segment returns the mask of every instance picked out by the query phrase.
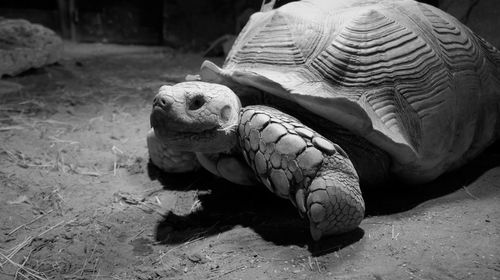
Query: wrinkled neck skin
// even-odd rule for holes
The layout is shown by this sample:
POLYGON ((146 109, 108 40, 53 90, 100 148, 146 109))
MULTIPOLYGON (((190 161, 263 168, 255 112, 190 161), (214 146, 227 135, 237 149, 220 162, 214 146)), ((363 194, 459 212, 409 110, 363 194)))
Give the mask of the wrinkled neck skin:
POLYGON ((271 94, 267 94, 255 88, 243 88, 242 93, 238 92, 241 102, 245 105, 256 105, 260 104, 269 106, 275 108, 296 118, 301 122, 344 149, 359 175, 363 187, 378 186, 388 181, 391 163, 390 156, 385 152, 364 138, 353 133, 341 126, 312 113, 293 102, 281 98, 271 94))

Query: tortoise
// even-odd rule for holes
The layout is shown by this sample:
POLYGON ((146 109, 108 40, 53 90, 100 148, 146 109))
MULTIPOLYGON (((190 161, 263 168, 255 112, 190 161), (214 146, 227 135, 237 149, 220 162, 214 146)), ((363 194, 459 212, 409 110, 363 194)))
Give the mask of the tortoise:
POLYGON ((206 60, 201 66, 199 80, 162 86, 154 99, 150 120, 152 128, 147 137, 150 157, 153 164, 168 172, 185 172, 202 166, 211 172, 238 184, 263 184, 278 196, 289 199, 309 222, 311 235, 314 240, 356 229, 364 217, 365 206, 360 188, 381 187, 394 178, 404 186, 429 182, 444 173, 464 165, 496 140, 500 134, 500 52, 450 15, 432 6, 409 0, 309 0, 290 3, 270 11, 254 13, 237 38, 222 67, 206 60))

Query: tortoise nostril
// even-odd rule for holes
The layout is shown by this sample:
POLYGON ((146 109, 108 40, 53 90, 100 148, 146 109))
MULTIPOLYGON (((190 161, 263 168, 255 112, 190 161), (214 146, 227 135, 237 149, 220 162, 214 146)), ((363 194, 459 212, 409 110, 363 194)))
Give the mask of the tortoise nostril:
POLYGON ((195 96, 195 97, 189 100, 188 105, 188 109, 192 111, 200 109, 206 102, 204 97, 200 95, 199 96, 195 96))
POLYGON ((153 106, 157 106, 161 107, 165 109, 168 109, 170 106, 170 102, 164 98, 163 98, 160 96, 156 96, 153 101, 153 106))

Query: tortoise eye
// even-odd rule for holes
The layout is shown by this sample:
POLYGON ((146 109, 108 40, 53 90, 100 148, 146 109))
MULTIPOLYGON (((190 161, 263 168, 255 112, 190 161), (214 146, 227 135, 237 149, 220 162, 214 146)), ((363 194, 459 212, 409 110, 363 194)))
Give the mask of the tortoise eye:
POLYGON ((203 106, 206 102, 204 97, 202 95, 198 95, 189 100, 188 105, 188 109, 192 111, 197 110, 203 106))

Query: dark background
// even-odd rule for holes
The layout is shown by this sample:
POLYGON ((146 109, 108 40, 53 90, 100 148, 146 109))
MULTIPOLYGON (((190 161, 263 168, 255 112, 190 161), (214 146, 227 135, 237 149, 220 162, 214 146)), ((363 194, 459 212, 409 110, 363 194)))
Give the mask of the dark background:
MULTIPOLYGON (((129 0, 125 1, 115 0, 25 0, 0 1, 0 16, 8 18, 23 18, 35 23, 39 23, 48 27, 60 34, 63 38, 79 42, 95 42, 129 44, 163 45, 192 50, 200 50, 205 48, 213 41, 226 34, 237 34, 248 18, 251 13, 259 10, 262 3, 260 0, 129 0)), ((422 1, 439 7, 439 0, 428 0, 422 1)), ((278 0, 275 6, 280 6, 292 0, 278 0)))

